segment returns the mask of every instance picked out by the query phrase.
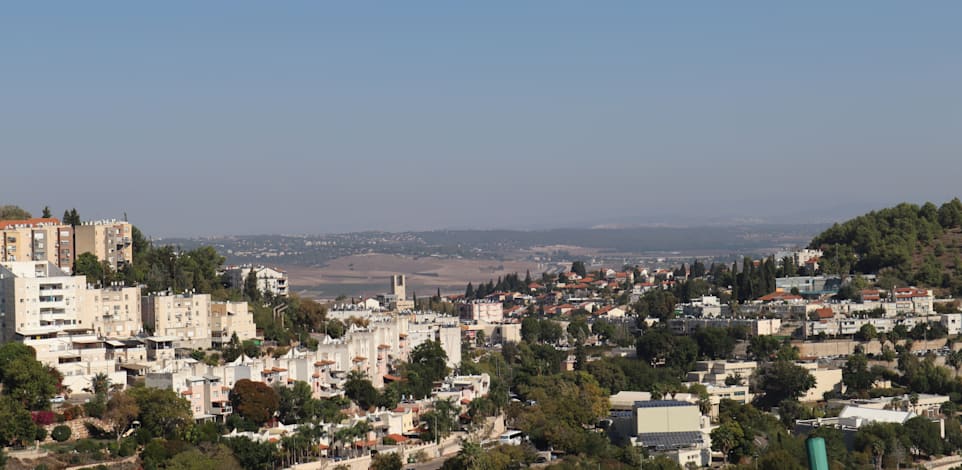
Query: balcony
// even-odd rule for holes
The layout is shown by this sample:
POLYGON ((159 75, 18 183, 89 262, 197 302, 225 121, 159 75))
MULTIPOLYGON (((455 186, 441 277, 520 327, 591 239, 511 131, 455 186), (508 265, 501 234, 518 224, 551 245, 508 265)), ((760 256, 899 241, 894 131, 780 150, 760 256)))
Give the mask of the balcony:
POLYGON ((232 412, 232 407, 229 402, 225 401, 212 401, 211 406, 211 414, 218 415, 230 415, 232 412))

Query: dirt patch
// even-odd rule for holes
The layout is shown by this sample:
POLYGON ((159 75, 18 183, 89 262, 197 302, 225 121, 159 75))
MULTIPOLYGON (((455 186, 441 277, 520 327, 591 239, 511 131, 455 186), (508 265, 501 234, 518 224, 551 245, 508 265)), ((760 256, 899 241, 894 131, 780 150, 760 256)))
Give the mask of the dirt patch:
POLYGON ((372 295, 388 292, 391 274, 402 274, 407 276, 409 298, 416 290, 423 296, 433 295, 439 287, 445 294, 462 292, 467 282, 478 283, 513 273, 522 275, 529 270, 536 279, 546 267, 536 262, 453 259, 426 257, 419 258, 382 254, 367 254, 344 257, 333 260, 323 267, 283 266, 295 291, 305 292, 316 297, 329 298, 340 294, 349 295, 372 295))

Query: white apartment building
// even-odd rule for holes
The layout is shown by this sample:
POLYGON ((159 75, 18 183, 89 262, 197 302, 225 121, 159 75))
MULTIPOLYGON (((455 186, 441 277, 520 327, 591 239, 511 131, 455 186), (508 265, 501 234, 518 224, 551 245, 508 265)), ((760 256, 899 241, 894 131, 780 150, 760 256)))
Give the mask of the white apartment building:
POLYGON ((808 321, 804 322, 804 333, 806 337, 818 336, 823 333, 828 336, 855 335, 864 325, 872 325, 878 333, 889 333, 896 325, 903 325, 909 330, 921 322, 939 322, 946 326, 952 335, 953 328, 962 329, 958 322, 962 321, 962 317, 953 317, 959 314, 948 314, 946 315, 933 315, 922 317, 876 318, 853 318, 849 317, 835 318, 808 321))
POLYGON ((465 404, 470 402, 477 398, 485 396, 489 393, 491 381, 490 375, 483 373, 479 375, 452 376, 446 377, 440 385, 433 390, 432 395, 435 399, 440 399, 444 400, 449 399, 457 403, 465 404))
POLYGON ((85 276, 69 276, 54 264, 47 261, 18 261, 0 263, 0 319, 2 319, 2 341, 9 341, 37 336, 43 336, 67 330, 76 330, 89 329, 91 325, 81 323, 80 309, 82 294, 86 286, 85 276))
POLYGON ((244 266, 232 266, 225 269, 226 280, 231 287, 235 289, 243 290, 247 278, 252 270, 257 279, 257 285, 261 292, 271 294, 275 296, 282 297, 288 296, 289 290, 288 278, 287 273, 278 269, 262 266, 242 265, 244 266))
POLYGON ((211 311, 211 299, 209 294, 177 294, 162 293, 142 296, 142 309, 144 329, 157 336, 177 338, 174 342, 174 347, 199 348, 206 349, 211 347, 212 343, 210 323, 211 311))
POLYGON ((495 323, 503 321, 504 316, 502 303, 495 301, 475 301, 464 303, 458 305, 461 320, 465 322, 478 323, 495 323))

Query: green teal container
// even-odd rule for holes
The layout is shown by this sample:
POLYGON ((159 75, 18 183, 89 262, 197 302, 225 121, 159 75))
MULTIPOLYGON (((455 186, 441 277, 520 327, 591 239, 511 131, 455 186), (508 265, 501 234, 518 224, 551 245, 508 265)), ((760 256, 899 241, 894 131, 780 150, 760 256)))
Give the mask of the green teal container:
POLYGON ((822 437, 814 437, 808 439, 806 443, 810 470, 829 470, 825 441, 822 437))

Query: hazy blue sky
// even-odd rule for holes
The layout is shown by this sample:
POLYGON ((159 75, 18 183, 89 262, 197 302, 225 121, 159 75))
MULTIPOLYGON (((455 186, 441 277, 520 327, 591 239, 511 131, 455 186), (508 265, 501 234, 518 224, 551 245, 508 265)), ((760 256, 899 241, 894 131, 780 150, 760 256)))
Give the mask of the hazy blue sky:
POLYGON ((0 22, 0 203, 17 203, 37 213, 47 203, 58 214, 75 205, 84 217, 128 216, 153 235, 333 232, 364 229, 402 230, 453 227, 537 227, 732 216, 822 219, 901 201, 945 200, 962 192, 962 4, 955 2, 668 2, 398 2, 17 2, 3 6, 0 22))

